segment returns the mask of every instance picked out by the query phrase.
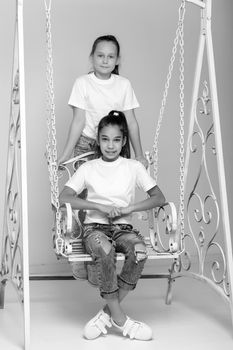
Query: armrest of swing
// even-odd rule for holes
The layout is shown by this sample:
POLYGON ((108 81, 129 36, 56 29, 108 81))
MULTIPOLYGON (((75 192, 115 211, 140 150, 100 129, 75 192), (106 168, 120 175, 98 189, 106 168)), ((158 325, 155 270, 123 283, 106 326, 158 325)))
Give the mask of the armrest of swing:
POLYGON ((71 237, 74 232, 78 230, 77 229, 80 224, 78 216, 78 210, 73 210, 69 202, 64 204, 66 205, 60 208, 61 212, 61 230, 64 237, 71 237))
MULTIPOLYGON (((180 250, 180 235, 177 229, 177 213, 176 208, 173 202, 167 202, 164 206, 152 209, 148 211, 147 220, 148 218, 149 230, 150 242, 154 250, 159 253, 164 252, 169 252, 174 253, 180 250)), ((147 170, 149 175, 151 175, 151 165, 153 164, 153 160, 150 152, 146 151, 145 156, 147 160, 149 165, 147 170)))
POLYGON ((176 208, 173 202, 167 202, 164 206, 150 210, 148 216, 149 228, 149 232, 151 244, 154 250, 161 252, 161 251, 175 253, 180 249, 180 236, 177 229, 177 213, 176 208))
POLYGON ((91 151, 84 153, 75 157, 71 158, 68 160, 59 165, 59 168, 63 170, 67 170, 69 174, 70 175, 71 175, 69 170, 68 167, 71 163, 72 165, 72 169, 75 170, 76 170, 76 166, 75 166, 78 161, 84 161, 82 162, 88 161, 88 157, 89 157, 95 154, 95 152, 94 151, 91 151))
POLYGON ((72 212, 72 208, 70 204, 71 203, 65 203, 65 205, 66 213, 65 211, 66 217, 66 232, 69 234, 71 234, 72 230, 72 223, 73 217, 72 212))

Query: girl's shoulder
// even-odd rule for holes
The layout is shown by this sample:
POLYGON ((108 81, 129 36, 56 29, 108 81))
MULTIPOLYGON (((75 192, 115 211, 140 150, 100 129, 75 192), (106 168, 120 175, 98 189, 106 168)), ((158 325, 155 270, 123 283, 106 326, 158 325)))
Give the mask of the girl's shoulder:
POLYGON ((129 79, 121 75, 119 75, 113 74, 115 80, 119 82, 127 84, 131 84, 129 79))
POLYGON ((85 82, 89 80, 89 74, 84 74, 82 75, 77 77, 75 81, 75 83, 80 83, 85 82))
POLYGON ((136 169, 143 167, 144 167, 138 160, 130 158, 126 158, 122 157, 122 162, 126 164, 130 167, 136 169))
POLYGON ((92 159, 87 161, 80 165, 80 167, 83 167, 83 169, 87 169, 89 172, 91 168, 97 166, 95 165, 99 163, 99 159, 101 158, 94 158, 96 159, 92 159))

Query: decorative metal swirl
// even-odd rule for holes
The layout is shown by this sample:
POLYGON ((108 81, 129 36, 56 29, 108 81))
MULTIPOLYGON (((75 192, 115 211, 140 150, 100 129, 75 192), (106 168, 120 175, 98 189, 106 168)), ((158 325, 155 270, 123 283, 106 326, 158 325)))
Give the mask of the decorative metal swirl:
POLYGON ((195 161, 195 167, 196 171, 195 175, 192 174, 192 189, 187 198, 187 219, 189 232, 186 232, 183 238, 185 249, 185 253, 181 256, 178 271, 184 270, 190 272, 196 269, 199 276, 210 279, 216 285, 222 288, 226 296, 229 296, 229 284, 227 278, 227 267, 225 254, 219 234, 221 230, 220 211, 218 201, 214 189, 214 180, 215 172, 210 170, 213 166, 213 160, 209 157, 214 157, 216 165, 216 151, 214 135, 214 126, 212 117, 211 104, 207 82, 205 80, 202 95, 196 102, 194 129, 190 141, 190 163, 195 161))
POLYGON ((1 286, 4 281, 11 281, 17 292, 19 298, 22 303, 23 299, 23 278, 22 265, 23 267, 22 245, 21 232, 22 234, 21 223, 21 205, 20 201, 21 196, 20 175, 20 160, 21 154, 20 150, 21 146, 20 135, 20 113, 19 80, 19 75, 18 62, 15 62, 13 83, 11 99, 11 109, 9 130, 8 151, 8 159, 6 179, 6 194, 5 211, 3 235, 1 270, 0 278, 1 286))

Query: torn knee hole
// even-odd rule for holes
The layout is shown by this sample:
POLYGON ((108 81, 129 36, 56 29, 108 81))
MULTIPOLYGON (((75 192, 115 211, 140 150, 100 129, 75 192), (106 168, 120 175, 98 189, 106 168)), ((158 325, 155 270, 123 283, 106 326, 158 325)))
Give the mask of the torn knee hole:
POLYGON ((103 240, 100 238, 98 238, 98 242, 101 246, 106 255, 108 255, 111 251, 112 247, 111 245, 107 240, 103 239, 103 240))
POLYGON ((140 244, 139 244, 135 246, 135 254, 137 263, 139 261, 145 260, 147 258, 147 254, 146 247, 144 245, 140 244))

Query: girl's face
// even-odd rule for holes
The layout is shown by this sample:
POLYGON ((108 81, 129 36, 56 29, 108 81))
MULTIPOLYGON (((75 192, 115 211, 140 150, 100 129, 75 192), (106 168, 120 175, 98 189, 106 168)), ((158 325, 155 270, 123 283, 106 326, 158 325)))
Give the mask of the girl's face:
POLYGON ((119 156, 124 145, 126 141, 118 125, 108 125, 104 127, 103 127, 99 134, 99 138, 98 141, 100 149, 102 154, 102 158, 104 161, 111 162, 116 160, 119 156))
POLYGON ((116 46, 113 42, 109 41, 102 41, 97 44, 94 54, 92 56, 92 61, 94 72, 97 78, 102 79, 109 79, 113 70, 118 63, 119 59, 116 46))

